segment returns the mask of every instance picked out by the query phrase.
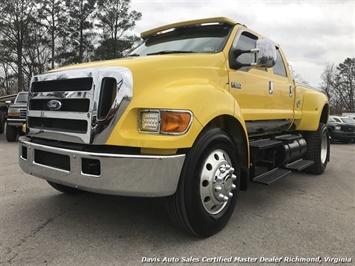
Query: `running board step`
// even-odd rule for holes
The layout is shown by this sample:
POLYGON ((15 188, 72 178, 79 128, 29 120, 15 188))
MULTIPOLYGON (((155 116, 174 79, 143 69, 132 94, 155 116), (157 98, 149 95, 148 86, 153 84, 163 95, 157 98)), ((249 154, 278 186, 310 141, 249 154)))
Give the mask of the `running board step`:
POLYGON ((250 148, 258 150, 264 150, 270 148, 276 147, 281 145, 283 142, 278 140, 262 139, 261 140, 257 140, 253 141, 250 142, 250 148))
POLYGON ((291 171, 287 169, 284 169, 276 168, 272 170, 253 178, 253 181, 259 183, 268 185, 269 184, 283 177, 284 177, 290 173, 291 173, 291 171))
POLYGON ((284 168, 289 170, 299 172, 305 169, 314 164, 314 162, 315 161, 307 160, 300 159, 296 161, 286 165, 284 168))

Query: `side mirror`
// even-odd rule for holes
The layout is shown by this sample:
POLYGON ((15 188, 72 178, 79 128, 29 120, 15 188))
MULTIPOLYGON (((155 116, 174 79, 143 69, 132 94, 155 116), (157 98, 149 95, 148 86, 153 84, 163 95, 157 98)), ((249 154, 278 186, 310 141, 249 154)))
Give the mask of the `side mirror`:
POLYGON ((5 101, 5 104, 8 108, 9 106, 12 102, 8 100, 9 101, 5 101))
POLYGON ((265 39, 261 39, 256 41, 256 43, 255 48, 254 48, 250 50, 235 50, 234 53, 237 60, 239 56, 243 54, 254 54, 255 56, 252 61, 254 62, 246 63, 241 63, 237 61, 237 66, 238 68, 243 67, 264 67, 268 68, 272 67, 276 64, 277 54, 275 45, 271 40, 265 39))
POLYGON ((265 39, 260 39, 262 40, 257 40, 256 45, 256 50, 255 48, 256 51, 257 49, 255 66, 262 67, 268 67, 266 68, 273 67, 276 63, 277 54, 276 50, 275 45, 271 40, 265 39))

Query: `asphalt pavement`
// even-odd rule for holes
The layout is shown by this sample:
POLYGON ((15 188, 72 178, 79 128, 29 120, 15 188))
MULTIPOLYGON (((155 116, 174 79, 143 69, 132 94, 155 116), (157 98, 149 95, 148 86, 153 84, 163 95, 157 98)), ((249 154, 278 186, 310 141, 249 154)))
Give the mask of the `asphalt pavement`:
POLYGON ((86 193, 75 196, 64 195, 50 187, 45 181, 23 173, 18 165, 18 152, 17 143, 8 143, 3 133, 0 137, 0 265, 206 265, 313 265, 331 265, 342 262, 341 265, 355 265, 355 144, 331 144, 331 161, 323 175, 317 176, 304 173, 293 173, 269 186, 250 183, 247 192, 240 192, 237 205, 231 220, 223 231, 207 239, 198 239, 188 235, 173 226, 165 209, 165 199, 119 197, 86 193))

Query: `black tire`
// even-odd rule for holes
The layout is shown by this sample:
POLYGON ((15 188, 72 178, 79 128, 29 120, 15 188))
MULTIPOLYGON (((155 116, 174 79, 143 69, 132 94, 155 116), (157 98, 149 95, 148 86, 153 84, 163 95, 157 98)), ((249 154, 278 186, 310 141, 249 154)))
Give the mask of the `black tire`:
POLYGON ((53 187, 55 189, 63 193, 73 195, 79 194, 83 193, 83 191, 75 188, 70 187, 56 183, 49 181, 47 181, 49 185, 53 187))
POLYGON ((3 134, 5 130, 5 116, 4 112, 0 111, 0 134, 3 134))
POLYGON ((227 133, 218 128, 210 128, 202 132, 187 155, 184 164, 180 177, 178 188, 175 194, 168 198, 168 208, 171 219, 176 226, 186 231, 190 234, 200 237, 208 237, 220 231, 226 225, 230 218, 236 205, 238 185, 240 174, 240 170, 239 161, 235 145, 227 133), (218 193, 216 186, 223 187, 218 193))
POLYGON ((6 138, 8 142, 12 142, 16 141, 18 132, 18 130, 16 126, 9 126, 7 123, 6 128, 6 138))
POLYGON ((330 157, 330 140, 327 128, 325 124, 320 123, 317 131, 309 132, 306 133, 305 137, 307 144, 307 150, 306 155, 304 159, 311 160, 315 163, 304 171, 314 174, 322 174, 325 170, 330 157))

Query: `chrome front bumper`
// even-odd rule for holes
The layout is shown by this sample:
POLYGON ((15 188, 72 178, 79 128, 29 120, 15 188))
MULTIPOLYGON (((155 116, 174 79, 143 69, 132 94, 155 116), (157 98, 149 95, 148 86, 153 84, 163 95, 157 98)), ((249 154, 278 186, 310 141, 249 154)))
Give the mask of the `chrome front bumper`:
POLYGON ((26 123, 26 119, 9 119, 8 117, 7 122, 7 124, 10 126, 21 126, 26 123))
POLYGON ((74 150, 58 148, 32 143, 30 138, 24 136, 19 138, 19 164, 22 170, 27 173, 44 179, 50 181, 72 187, 87 191, 105 194, 128 196, 153 197, 168 196, 174 194, 177 188, 180 174, 185 158, 185 154, 177 155, 158 156, 156 155, 135 155, 102 153, 86 152, 74 150), (84 162, 95 163, 98 170, 94 170, 92 175, 84 166, 84 162), (68 163, 64 165, 60 162, 61 158, 68 163), (47 158, 53 156, 53 161, 47 158))

